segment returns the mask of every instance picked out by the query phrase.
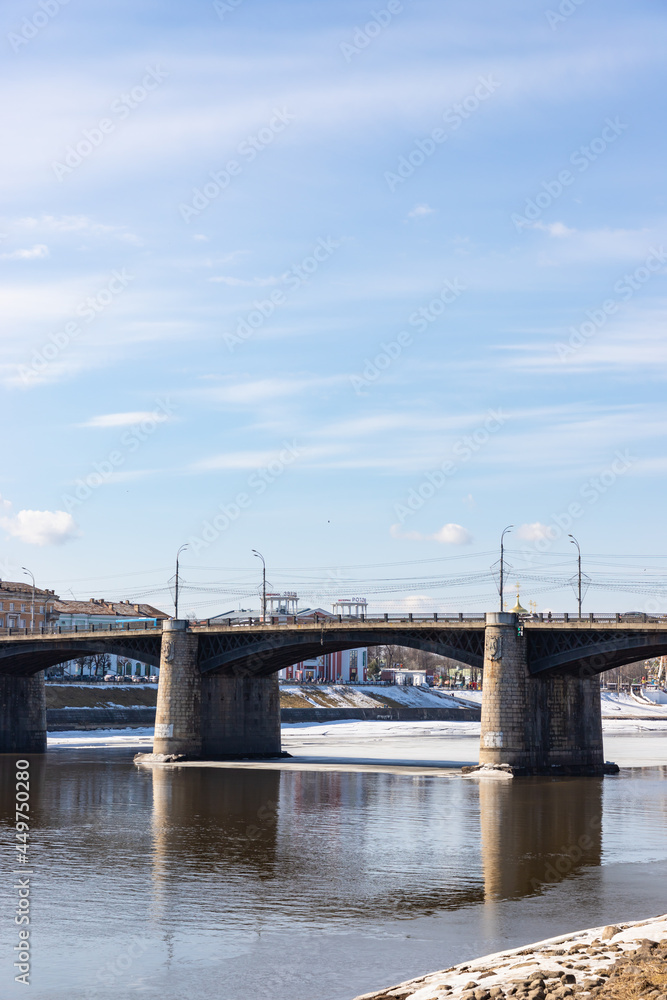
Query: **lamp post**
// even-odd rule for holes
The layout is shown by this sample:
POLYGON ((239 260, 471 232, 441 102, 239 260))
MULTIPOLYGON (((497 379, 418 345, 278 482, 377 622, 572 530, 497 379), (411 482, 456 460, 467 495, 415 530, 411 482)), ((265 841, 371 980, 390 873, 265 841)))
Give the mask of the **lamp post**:
POLYGON ((582 575, 581 552, 580 546, 575 537, 571 534, 568 535, 571 540, 571 543, 576 545, 578 552, 578 618, 581 619, 582 615, 582 575))
POLYGON ((253 549, 252 551, 255 556, 261 559, 263 565, 262 584, 262 623, 265 624, 266 614, 266 566, 264 558, 258 551, 253 549))
POLYGON ((511 524, 504 529, 501 536, 500 553, 499 591, 500 603, 500 612, 502 613, 504 609, 503 606, 504 571, 504 535, 508 532, 515 526, 511 524))
POLYGON ((31 611, 31 631, 34 631, 35 603, 35 580, 34 575, 31 571, 24 567, 22 567, 23 572, 31 577, 32 581, 32 588, 31 611))
POLYGON ((179 557, 181 552, 189 546, 189 543, 184 543, 178 550, 176 556, 175 594, 174 598, 175 610, 174 618, 178 620, 178 608, 179 586, 179 557))

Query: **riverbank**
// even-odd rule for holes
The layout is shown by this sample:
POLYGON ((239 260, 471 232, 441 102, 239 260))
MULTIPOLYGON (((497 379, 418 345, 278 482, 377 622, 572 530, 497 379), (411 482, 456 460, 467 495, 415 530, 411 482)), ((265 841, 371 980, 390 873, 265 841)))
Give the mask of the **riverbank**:
MULTIPOLYGON (((281 721, 284 725, 298 723, 321 724, 337 722, 425 722, 480 723, 482 692, 466 691, 455 696, 445 690, 399 686, 280 684, 281 721)), ((142 728, 154 725, 157 694, 157 684, 78 683, 70 684, 60 682, 46 686, 47 728, 52 732, 138 727, 142 728)), ((620 727, 623 722, 667 723, 667 705, 644 704, 624 693, 603 692, 602 707, 603 723, 620 727)))
POLYGON ((376 992, 363 994, 355 1000, 491 1000, 507 997, 535 1000, 599 997, 617 1000, 642 1000, 649 997, 659 1000, 667 999, 667 915, 637 922, 589 929, 535 943, 524 947, 494 954, 376 992))

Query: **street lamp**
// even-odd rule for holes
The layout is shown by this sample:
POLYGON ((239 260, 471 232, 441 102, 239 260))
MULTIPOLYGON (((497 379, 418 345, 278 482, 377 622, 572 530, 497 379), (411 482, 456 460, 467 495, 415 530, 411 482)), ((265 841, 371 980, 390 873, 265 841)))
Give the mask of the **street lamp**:
POLYGON ((31 631, 34 631, 35 603, 35 580, 34 575, 31 571, 24 567, 22 567, 23 572, 28 575, 32 578, 32 588, 31 611, 31 631))
POLYGON ((179 583, 179 557, 181 552, 185 549, 189 547, 189 543, 184 543, 178 550, 176 556, 176 564, 175 587, 175 595, 174 599, 175 607, 175 619, 178 619, 178 605, 179 583))
POLYGON ((499 587, 500 607, 501 614, 504 610, 503 605, 504 571, 504 535, 508 532, 515 526, 511 524, 504 529, 501 536, 500 555, 499 587))
POLYGON ((581 552, 580 546, 577 540, 572 534, 567 535, 571 539, 571 543, 576 545, 578 552, 578 618, 581 619, 582 615, 582 575, 581 552))
POLYGON ((258 551, 253 549, 252 551, 255 556, 261 559, 263 565, 262 584, 262 623, 265 623, 266 615, 266 566, 264 558, 258 551))

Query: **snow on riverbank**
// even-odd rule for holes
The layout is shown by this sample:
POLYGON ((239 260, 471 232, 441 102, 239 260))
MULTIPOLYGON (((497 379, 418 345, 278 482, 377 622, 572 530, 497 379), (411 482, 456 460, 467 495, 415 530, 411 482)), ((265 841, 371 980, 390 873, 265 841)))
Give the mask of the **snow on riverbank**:
POLYGON ((47 744, 49 749, 87 749, 128 747, 146 749, 152 747, 154 735, 153 727, 142 727, 144 728, 112 729, 107 730, 99 729, 88 731, 71 731, 52 733, 47 735, 47 744))
MULTIPOLYGON (((537 990, 541 997, 545 997, 545 985, 553 997, 588 996, 606 981, 615 963, 627 952, 634 952, 643 940, 661 942, 667 938, 667 915, 656 918, 618 926, 600 927, 572 933, 492 955, 361 997, 355 1000, 442 1000, 501 998, 519 993, 523 996, 529 995, 529 990, 537 990)), ((627 996, 641 995, 627 992, 627 996)), ((638 971, 634 965, 630 971, 638 971)))
POLYGON ((307 705, 315 707, 346 708, 376 708, 380 705, 400 705, 408 707, 423 707, 456 708, 465 707, 461 701, 439 689, 434 689, 423 686, 386 685, 369 685, 357 686, 351 685, 291 684, 281 683, 280 688, 281 696, 301 700, 307 705))

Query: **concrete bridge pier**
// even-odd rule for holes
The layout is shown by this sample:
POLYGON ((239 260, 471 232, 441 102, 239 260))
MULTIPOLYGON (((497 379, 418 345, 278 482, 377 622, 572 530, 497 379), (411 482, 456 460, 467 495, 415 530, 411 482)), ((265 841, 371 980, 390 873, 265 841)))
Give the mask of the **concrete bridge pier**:
POLYGON ((19 676, 0 674, 0 753, 10 753, 17 754, 45 752, 47 744, 46 731, 46 711, 44 670, 29 676, 19 676))
POLYGON ((552 768, 563 768, 569 773, 598 774, 617 769, 615 765, 605 766, 604 761, 602 727, 600 686, 599 676, 584 677, 567 675, 550 676, 542 682, 547 688, 547 711, 549 723, 548 746, 548 765, 552 768))
POLYGON ((519 772, 534 773, 542 762, 542 749, 544 745, 544 719, 539 719, 532 703, 536 695, 528 671, 526 641, 517 634, 517 617, 514 613, 498 613, 486 614, 482 710, 481 719, 480 764, 506 764, 519 772))
POLYGON ((198 635, 188 631, 188 623, 184 620, 170 620, 164 622, 161 646, 160 668, 153 753, 180 754, 196 757, 201 756, 201 675, 198 664, 198 635))
POLYGON ((206 674, 202 676, 202 757, 234 756, 264 756, 281 755, 280 717, 280 700, 277 674, 267 677, 214 675, 206 674))
POLYGON ((481 719, 480 765, 509 765, 514 774, 567 774, 598 775, 617 770, 614 764, 605 766, 603 754, 599 681, 598 676, 586 677, 565 675, 531 676, 528 663, 526 635, 518 635, 518 619, 514 613, 489 613, 486 617, 484 663, 484 689, 481 719))
POLYGON ((189 631, 187 621, 172 620, 164 623, 161 650, 160 668, 153 754, 175 754, 206 758, 281 755, 279 688, 277 675, 266 677, 243 675, 202 674, 198 662, 198 635, 189 631))

